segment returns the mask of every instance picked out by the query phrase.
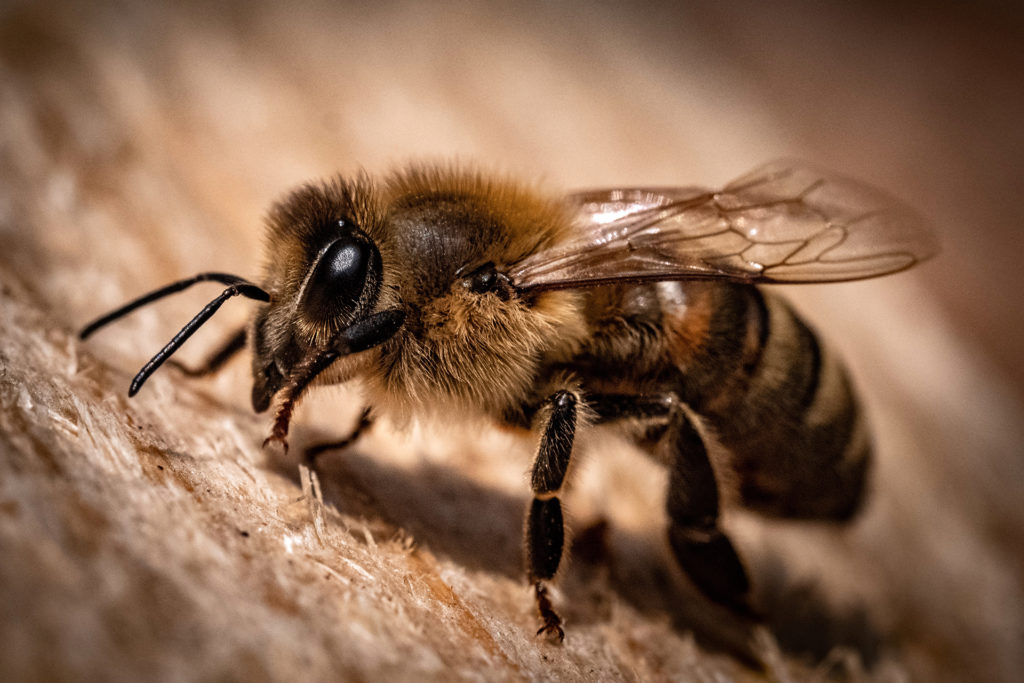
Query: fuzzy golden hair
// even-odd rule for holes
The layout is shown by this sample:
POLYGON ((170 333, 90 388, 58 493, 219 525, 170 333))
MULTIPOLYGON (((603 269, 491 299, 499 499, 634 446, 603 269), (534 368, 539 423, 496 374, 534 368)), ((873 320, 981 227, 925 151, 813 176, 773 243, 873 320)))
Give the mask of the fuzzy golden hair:
POLYGON ((376 357, 374 370, 343 363, 324 375, 318 383, 337 382, 366 369, 372 403, 400 419, 438 411, 500 415, 522 403, 536 383, 536 372, 543 358, 569 357, 587 333, 579 293, 550 292, 512 301, 471 293, 457 282, 459 269, 491 262, 504 267, 538 250, 562 243, 571 236, 571 220, 561 203, 520 182, 452 164, 415 164, 377 180, 364 173, 301 186, 275 205, 268 214, 266 285, 273 298, 264 328, 308 341, 310 347, 325 344, 338 329, 330 322, 297 316, 295 304, 311 266, 340 220, 357 225, 379 248, 384 274, 377 308, 384 309, 400 304, 407 310, 406 324, 396 337, 368 355, 376 357))

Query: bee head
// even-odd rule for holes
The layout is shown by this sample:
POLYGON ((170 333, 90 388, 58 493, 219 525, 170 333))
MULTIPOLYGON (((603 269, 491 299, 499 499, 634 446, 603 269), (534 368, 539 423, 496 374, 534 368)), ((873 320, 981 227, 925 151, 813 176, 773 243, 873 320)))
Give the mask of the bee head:
POLYGON ((328 351, 338 334, 372 315, 378 306, 383 278, 383 263, 377 242, 371 235, 380 220, 369 181, 361 177, 352 182, 336 181, 299 188, 272 209, 268 217, 267 262, 266 282, 271 295, 271 303, 256 314, 250 330, 254 350, 252 403, 257 411, 265 410, 274 396, 300 362, 314 354, 328 351))

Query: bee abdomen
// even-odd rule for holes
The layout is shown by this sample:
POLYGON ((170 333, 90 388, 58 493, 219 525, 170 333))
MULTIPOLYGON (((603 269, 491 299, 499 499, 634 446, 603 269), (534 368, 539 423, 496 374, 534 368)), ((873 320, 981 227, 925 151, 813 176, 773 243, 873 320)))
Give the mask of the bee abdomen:
POLYGON ((709 341, 726 349, 743 349, 725 358, 715 395, 702 397, 699 409, 731 456, 742 503, 761 512, 785 517, 846 519, 855 513, 861 501, 871 454, 870 437, 847 373, 837 356, 819 340, 783 299, 750 287, 733 291, 730 296, 747 298, 742 343, 709 341))

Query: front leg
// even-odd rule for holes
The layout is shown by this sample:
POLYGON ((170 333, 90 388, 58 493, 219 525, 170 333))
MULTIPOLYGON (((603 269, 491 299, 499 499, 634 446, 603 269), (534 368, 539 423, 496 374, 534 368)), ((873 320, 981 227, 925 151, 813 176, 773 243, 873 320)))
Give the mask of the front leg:
POLYGON ((557 495, 562 487, 570 462, 576 427, 579 397, 568 390, 559 390, 546 400, 549 410, 542 432, 539 449, 531 471, 531 486, 534 496, 527 519, 525 535, 529 578, 534 588, 536 602, 543 624, 538 633, 557 637, 559 641, 565 639, 561 620, 552 607, 545 583, 553 578, 559 566, 564 547, 564 524, 560 500, 557 495))

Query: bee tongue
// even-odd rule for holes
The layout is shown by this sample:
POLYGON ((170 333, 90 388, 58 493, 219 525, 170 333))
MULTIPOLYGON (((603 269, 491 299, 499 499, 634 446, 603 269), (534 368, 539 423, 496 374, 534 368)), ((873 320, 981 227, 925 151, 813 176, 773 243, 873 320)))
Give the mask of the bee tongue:
POLYGON ((265 442, 265 446, 275 443, 287 450, 287 436, 293 411, 299 399, 312 381, 338 359, 379 345, 394 335, 404 322, 405 313, 397 308, 380 312, 349 326, 336 337, 333 347, 323 351, 311 351, 290 370, 287 378, 274 382, 268 367, 264 373, 266 381, 257 380, 254 384, 253 395, 253 404, 258 413, 268 407, 273 396, 279 387, 282 395, 271 434, 265 442))
MULTIPOLYGON (((343 354, 333 351, 312 352, 302 359, 290 373, 281 391, 282 397, 278 406, 270 436, 264 442, 264 447, 275 444, 286 453, 288 449, 287 439, 292 415, 300 397, 312 381, 343 354)), ((254 385, 253 402, 256 408, 258 399, 265 410, 276 391, 265 394, 267 404, 263 406, 264 394, 257 395, 256 391, 259 385, 254 385)))

